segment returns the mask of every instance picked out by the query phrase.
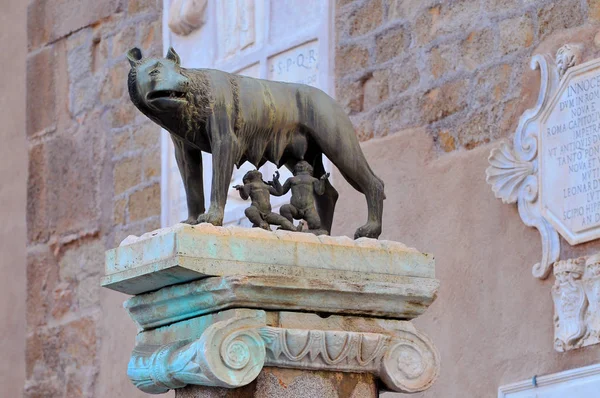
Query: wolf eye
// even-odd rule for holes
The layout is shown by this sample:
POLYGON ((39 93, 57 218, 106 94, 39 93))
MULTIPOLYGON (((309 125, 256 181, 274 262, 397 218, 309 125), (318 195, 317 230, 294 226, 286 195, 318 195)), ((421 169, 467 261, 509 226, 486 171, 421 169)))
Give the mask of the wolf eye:
POLYGON ((155 76, 159 74, 160 73, 158 69, 153 69, 153 70, 149 72, 150 77, 151 76, 155 76))

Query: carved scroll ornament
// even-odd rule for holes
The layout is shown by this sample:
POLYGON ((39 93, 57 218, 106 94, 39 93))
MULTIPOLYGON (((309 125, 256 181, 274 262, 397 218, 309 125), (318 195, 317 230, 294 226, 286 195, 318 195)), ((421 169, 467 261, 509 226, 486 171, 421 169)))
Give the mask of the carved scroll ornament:
POLYGON ((260 325, 260 318, 235 318, 227 321, 217 322, 207 328, 198 340, 161 345, 138 345, 133 352, 128 369, 128 375, 136 387, 147 393, 157 394, 166 392, 170 389, 181 388, 189 384, 233 388, 248 384, 256 378, 264 366, 376 374, 390 390, 409 393, 422 391, 430 387, 438 376, 440 364, 439 354, 429 339, 417 331, 407 322, 400 322, 401 327, 390 334, 277 328, 260 325))
POLYGON ((500 147, 492 149, 489 158, 490 165, 486 171, 486 180, 491 186, 496 197, 508 204, 517 203, 519 214, 524 223, 528 226, 537 228, 541 236, 542 244, 542 260, 533 266, 532 273, 537 278, 546 279, 552 270, 552 264, 560 258, 560 241, 556 228, 544 215, 540 195, 540 159, 538 150, 540 143, 540 132, 542 128, 542 117, 549 104, 556 96, 563 78, 568 70, 580 63, 581 45, 571 44, 564 46, 557 51, 556 58, 552 59, 549 55, 534 55, 530 65, 533 70, 539 69, 541 76, 540 91, 535 107, 524 112, 520 119, 512 145, 504 142, 500 147))
POLYGON ((250 318, 234 318, 230 320, 214 323, 205 330, 200 339, 191 342, 179 341, 164 345, 139 345, 134 348, 128 367, 128 376, 135 386, 144 392, 154 394, 164 393, 171 389, 181 388, 189 384, 195 385, 218 386, 231 388, 246 385, 255 379, 261 371, 265 361, 265 346, 256 329, 260 324, 258 319, 250 318))

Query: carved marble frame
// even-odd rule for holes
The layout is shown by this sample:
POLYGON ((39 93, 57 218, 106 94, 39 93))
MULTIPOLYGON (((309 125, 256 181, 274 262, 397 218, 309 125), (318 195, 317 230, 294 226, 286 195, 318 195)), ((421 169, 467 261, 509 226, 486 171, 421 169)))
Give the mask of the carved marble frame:
MULTIPOLYGON (((543 119, 547 113, 546 109, 560 91, 561 85, 565 78, 583 69, 589 68, 591 64, 599 61, 591 61, 579 66, 583 46, 576 44, 568 44, 558 49, 555 60, 549 54, 538 54, 532 58, 530 66, 533 70, 540 69, 540 89, 536 105, 522 114, 512 144, 504 143, 492 150, 488 158, 490 165, 486 170, 486 180, 491 186, 495 196, 507 204, 517 203, 519 214, 523 222, 528 226, 537 228, 540 234, 542 243, 542 260, 534 265, 532 271, 533 276, 540 279, 546 279, 551 273, 553 264, 560 259, 560 241, 558 231, 544 212, 540 192, 541 182, 540 177, 539 136, 543 119)), ((573 242, 573 237, 567 236, 568 241, 573 242)))

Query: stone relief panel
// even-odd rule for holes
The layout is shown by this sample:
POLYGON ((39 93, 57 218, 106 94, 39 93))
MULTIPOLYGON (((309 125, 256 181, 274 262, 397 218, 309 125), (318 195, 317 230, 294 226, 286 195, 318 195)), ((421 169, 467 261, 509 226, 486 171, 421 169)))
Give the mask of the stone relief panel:
POLYGON ((182 36, 186 36, 204 25, 206 16, 205 16, 208 0, 173 0, 169 9, 168 25, 171 31, 176 34, 182 36))
POLYGON ((578 348, 582 342, 582 338, 585 332, 584 314, 586 309, 586 302, 585 295, 581 279, 584 268, 584 260, 580 258, 556 262, 554 265, 554 273, 556 280, 552 290, 552 295, 555 306, 555 314, 554 318, 555 328, 555 347, 557 351, 564 351, 574 348, 578 348))
POLYGON ((268 63, 269 79, 274 80, 318 86, 319 63, 318 40, 314 40, 281 53, 269 58, 268 63))
POLYGON ((525 224, 537 228, 541 234, 543 251, 541 261, 533 266, 533 276, 542 279, 547 278, 552 269, 552 264, 559 260, 560 246, 559 234, 572 245, 583 243, 600 237, 600 62, 599 58, 579 65, 583 46, 579 44, 568 44, 559 49, 554 59, 548 55, 535 55, 531 62, 532 69, 539 69, 541 77, 540 93, 535 107, 526 111, 521 117, 512 145, 505 143, 491 151, 489 159, 490 165, 486 171, 487 180, 496 196, 506 203, 517 203, 520 216, 525 224))
POLYGON ((600 321, 600 253, 586 258, 581 258, 559 261, 554 264, 554 273, 556 280, 552 289, 552 295, 555 307, 554 324, 555 328, 555 349, 560 352, 567 351, 599 343, 600 321))
POLYGON ((217 2, 218 39, 219 57, 224 58, 230 57, 254 44, 256 39, 255 4, 255 0, 222 0, 217 2))
POLYGON ((270 25, 269 34, 269 39, 273 42, 279 40, 284 37, 296 36, 299 31, 312 29, 319 24, 320 18, 324 13, 327 13, 327 1, 319 0, 286 1, 278 0, 270 0, 270 8, 269 21, 270 25))

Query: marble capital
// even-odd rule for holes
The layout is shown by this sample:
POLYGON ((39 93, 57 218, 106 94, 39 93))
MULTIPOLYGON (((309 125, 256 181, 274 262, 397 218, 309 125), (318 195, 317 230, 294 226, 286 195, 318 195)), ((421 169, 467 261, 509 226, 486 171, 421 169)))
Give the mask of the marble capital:
POLYGON ((410 393, 426 390, 435 380, 439 372, 440 361, 438 352, 430 340, 424 335, 416 330, 410 322, 334 316, 330 322, 312 314, 286 313, 276 313, 259 310, 236 309, 193 319, 140 334, 128 367, 128 374, 133 383, 144 392, 156 394, 191 385, 215 386, 233 388, 244 386, 256 378, 264 366, 285 368, 373 374, 381 379, 389 390, 410 393), (346 330, 342 325, 355 322, 360 326, 355 330, 346 330), (287 322, 304 324, 303 328, 284 327, 287 322))

